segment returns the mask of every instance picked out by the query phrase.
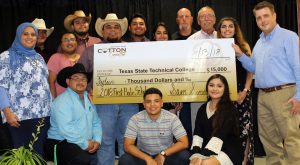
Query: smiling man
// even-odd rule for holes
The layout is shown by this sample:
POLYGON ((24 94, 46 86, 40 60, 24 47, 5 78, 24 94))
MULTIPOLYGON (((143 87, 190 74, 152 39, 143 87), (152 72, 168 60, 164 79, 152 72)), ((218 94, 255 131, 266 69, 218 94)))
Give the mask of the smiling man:
POLYGON ((247 70, 255 74, 255 86, 260 89, 258 96, 258 117, 259 135, 267 155, 267 164, 284 164, 286 154, 289 165, 300 165, 300 156, 299 152, 300 144, 300 133, 299 129, 300 123, 300 70, 299 47, 299 38, 296 33, 280 27, 277 23, 274 5, 266 1, 264 1, 257 4, 253 10, 257 25, 262 32, 259 39, 254 46, 252 56, 250 57, 244 54, 237 45, 233 45, 237 56, 247 70))
POLYGON ((87 17, 85 14, 82 10, 78 10, 73 13, 69 15, 64 19, 64 26, 67 31, 70 32, 74 33, 76 37, 78 46, 77 45, 76 53, 82 54, 85 49, 93 45, 101 42, 101 40, 100 39, 96 37, 90 36, 88 32, 89 30, 89 26, 91 22, 91 15, 90 13, 87 17))
POLYGON ((126 153, 120 158, 120 165, 142 165, 146 164, 173 165, 184 165, 189 163, 189 152, 185 150, 188 146, 188 139, 185 131, 180 121, 177 116, 168 111, 162 109, 163 104, 162 95, 161 91, 155 88, 150 88, 145 91, 144 96, 144 100, 143 104, 145 109, 132 117, 129 122, 127 128, 125 135, 124 145, 126 153), (173 143, 173 136, 177 140, 176 143, 173 143), (134 145, 137 139, 137 146, 134 145))
POLYGON ((102 131, 100 119, 99 119, 94 106, 89 99, 86 90, 87 84, 91 79, 90 73, 87 73, 83 65, 78 63, 73 66, 67 67, 61 70, 58 74, 57 82, 63 87, 68 89, 55 99, 51 108, 51 118, 50 116, 51 125, 48 131, 48 138, 46 142, 46 153, 48 160, 54 160, 54 151, 55 151, 59 165, 72 165, 76 164, 85 165, 90 165, 93 155, 99 149, 102 137, 102 131))
POLYGON ((146 21, 145 17, 141 14, 139 13, 135 13, 131 18, 129 21, 128 31, 130 32, 129 36, 124 40, 127 42, 142 42, 149 41, 149 40, 145 35, 145 34, 147 30, 146 21))
POLYGON ((195 33, 188 38, 190 41, 190 39, 194 40, 201 39, 212 39, 217 38, 217 33, 214 29, 214 26, 216 22, 216 18, 214 10, 210 7, 208 6, 204 6, 198 11, 198 15, 197 20, 201 28, 201 30, 195 33))

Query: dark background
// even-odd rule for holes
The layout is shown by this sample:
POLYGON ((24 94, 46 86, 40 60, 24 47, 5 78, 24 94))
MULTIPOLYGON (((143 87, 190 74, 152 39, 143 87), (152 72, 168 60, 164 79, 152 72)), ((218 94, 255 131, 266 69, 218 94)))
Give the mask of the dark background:
MULTIPOLYGON (((199 30, 199 26, 197 23, 197 13, 200 8, 206 5, 211 6, 215 11, 217 17, 217 21, 224 16, 231 16, 237 19, 240 24, 245 36, 252 48, 261 32, 258 29, 252 12, 253 6, 262 0, 0 0, 0 25, 1 30, 0 35, 0 52, 1 52, 9 48, 15 36, 16 27, 23 22, 32 21, 36 18, 43 18, 46 22, 47 27, 55 27, 54 31, 48 39, 47 43, 49 47, 55 49, 58 45, 61 36, 65 31, 63 24, 64 18, 68 15, 74 13, 75 10, 83 10, 86 14, 91 13, 92 15, 92 19, 90 27, 90 34, 93 36, 98 36, 95 31, 94 24, 97 18, 98 17, 105 18, 106 14, 112 12, 117 14, 119 18, 125 17, 129 18, 133 13, 138 12, 144 14, 147 19, 147 28, 148 26, 147 36, 151 36, 153 27, 158 21, 164 21, 167 25, 171 33, 177 31, 176 16, 178 8, 186 7, 190 9, 194 18, 194 28, 199 30)), ((268 0, 275 5, 277 16, 277 20, 280 26, 291 30, 297 33, 297 0, 268 0)))

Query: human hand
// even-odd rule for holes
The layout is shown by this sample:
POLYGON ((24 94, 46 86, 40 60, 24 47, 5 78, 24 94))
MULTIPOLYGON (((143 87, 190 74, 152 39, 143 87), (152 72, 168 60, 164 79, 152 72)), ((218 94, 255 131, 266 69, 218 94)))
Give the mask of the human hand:
POLYGON ((89 153, 93 153, 97 151, 99 149, 100 145, 100 143, 96 141, 92 141, 93 146, 92 147, 90 150, 88 150, 89 153))
POLYGON ((165 160, 165 157, 163 155, 159 154, 158 153, 156 157, 155 158, 156 163, 157 161, 157 165, 163 165, 165 160))
POLYGON ((290 98, 287 103, 288 104, 292 104, 291 113, 292 115, 296 115, 300 113, 300 101, 295 100, 297 99, 291 98, 290 98))
POLYGON ((183 103, 181 102, 177 102, 173 105, 175 105, 175 109, 176 111, 180 111, 182 109, 183 105, 183 103))
POLYGON ((191 160, 189 165, 201 165, 202 161, 202 159, 198 158, 194 158, 191 160))
POLYGON ((87 151, 89 152, 92 148, 93 150, 93 147, 94 145, 92 140, 88 140, 88 146, 86 150, 87 151))
POLYGON ((240 104, 242 104, 247 94, 247 92, 246 91, 242 91, 238 93, 237 103, 240 104))
POLYGON ((241 57, 243 53, 238 45, 237 45, 233 43, 232 46, 234 50, 237 57, 241 57))
POLYGON ((20 125, 19 121, 20 121, 18 117, 16 117, 18 116, 14 114, 8 106, 6 109, 5 107, 3 111, 7 122, 10 126, 18 128, 20 127, 20 125))
POLYGON ((145 159, 147 165, 158 165, 156 161, 151 157, 150 156, 145 159))

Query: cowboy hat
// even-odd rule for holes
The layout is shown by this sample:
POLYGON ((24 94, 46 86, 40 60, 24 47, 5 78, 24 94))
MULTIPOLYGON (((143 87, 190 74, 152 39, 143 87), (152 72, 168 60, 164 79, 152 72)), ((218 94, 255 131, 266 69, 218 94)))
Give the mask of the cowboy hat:
POLYGON ((32 23, 33 24, 34 24, 38 30, 46 30, 46 34, 48 38, 52 33, 54 29, 54 27, 48 28, 46 28, 46 25, 44 20, 43 19, 35 18, 34 22, 33 20, 32 23))
POLYGON ((67 16, 64 20, 64 26, 67 31, 72 32, 75 30, 72 27, 73 21, 78 18, 85 18, 90 25, 91 19, 91 14, 88 15, 90 16, 86 16, 84 12, 82 10, 78 10, 73 13, 75 14, 71 14, 67 16))
POLYGON ((63 87, 67 88, 68 84, 67 86, 66 79, 70 78, 73 74, 80 73, 85 74, 88 80, 88 84, 91 80, 91 73, 86 72, 84 65, 80 63, 77 63, 73 66, 66 67, 59 72, 57 76, 57 80, 58 84, 62 86, 63 87))
POLYGON ((126 17, 125 17, 122 19, 118 19, 117 15, 114 13, 110 13, 106 15, 105 19, 98 18, 96 21, 95 25, 95 29, 98 35, 102 37, 103 37, 102 32, 104 24, 108 23, 113 22, 120 24, 122 33, 122 37, 126 32, 128 27, 128 22, 126 17))

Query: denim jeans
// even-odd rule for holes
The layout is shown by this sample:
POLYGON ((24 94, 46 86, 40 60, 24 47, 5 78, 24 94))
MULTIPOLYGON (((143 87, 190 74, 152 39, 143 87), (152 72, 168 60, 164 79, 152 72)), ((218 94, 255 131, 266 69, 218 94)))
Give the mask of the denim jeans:
POLYGON ((96 105, 96 109, 100 119, 101 119, 102 125, 102 141, 100 147, 100 148, 97 152, 97 165, 114 165, 115 155, 115 142, 117 139, 118 145, 118 150, 119 156, 123 155, 124 153, 124 136, 127 126, 129 120, 134 114, 138 113, 138 104, 98 104, 100 105, 96 105))

